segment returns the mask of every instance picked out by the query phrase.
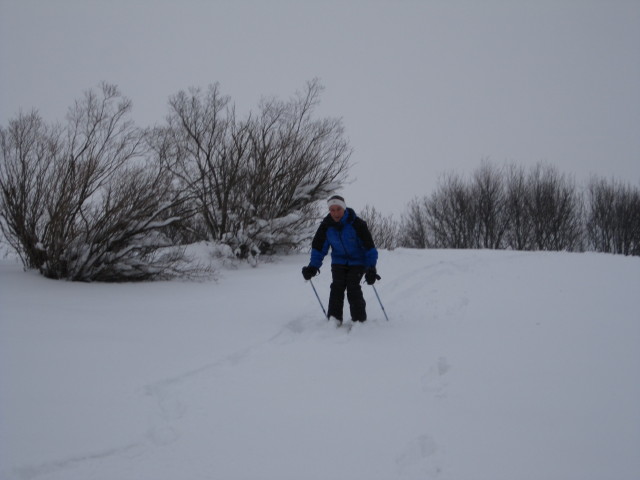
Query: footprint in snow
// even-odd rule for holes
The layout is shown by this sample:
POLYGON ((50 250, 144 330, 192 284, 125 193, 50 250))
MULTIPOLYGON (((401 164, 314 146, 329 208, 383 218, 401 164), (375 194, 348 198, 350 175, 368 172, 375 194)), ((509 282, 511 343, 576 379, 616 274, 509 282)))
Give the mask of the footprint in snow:
POLYGON ((395 462, 399 472, 402 475, 416 475, 425 476, 429 478, 436 478, 442 471, 438 455, 438 444, 431 436, 424 434, 410 441, 396 458, 395 462))
POLYGON ((434 394, 438 398, 444 398, 446 395, 445 391, 448 384, 445 377, 450 370, 451 366, 445 357, 439 357, 437 363, 429 368, 428 372, 421 377, 421 382, 423 391, 434 394))

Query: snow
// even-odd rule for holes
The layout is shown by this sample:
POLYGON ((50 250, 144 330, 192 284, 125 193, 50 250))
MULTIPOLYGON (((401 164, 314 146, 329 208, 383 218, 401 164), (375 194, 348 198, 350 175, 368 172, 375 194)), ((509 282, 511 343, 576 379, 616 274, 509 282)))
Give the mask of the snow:
MULTIPOLYGON (((7 259, 0 261, 0 478, 4 480, 315 479, 580 480, 609 478, 619 480, 640 479, 640 258, 597 254, 399 249, 381 252, 377 288, 391 321, 386 322, 371 287, 364 286, 370 321, 347 332, 326 323, 310 285, 303 281, 299 269, 309 261, 307 255, 282 256, 270 263, 219 267, 215 280, 122 284, 87 284, 47 280, 7 259)), ((328 268, 313 282, 326 302, 330 278, 328 268)))

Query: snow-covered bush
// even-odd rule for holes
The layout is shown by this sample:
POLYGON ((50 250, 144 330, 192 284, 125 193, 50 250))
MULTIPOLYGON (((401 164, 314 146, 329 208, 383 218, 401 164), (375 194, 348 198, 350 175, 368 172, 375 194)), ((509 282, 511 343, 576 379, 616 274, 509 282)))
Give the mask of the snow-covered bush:
POLYGON ((0 169, 0 228, 7 242, 17 252, 26 268, 35 268, 48 277, 90 281, 140 280, 178 275, 185 264, 179 247, 204 240, 227 245, 237 257, 255 259, 261 254, 297 247, 311 236, 318 217, 317 204, 346 182, 351 150, 344 136, 341 120, 312 118, 322 89, 317 81, 308 82, 306 90, 288 101, 264 100, 256 112, 239 121, 229 98, 220 94, 218 85, 213 85, 205 92, 194 88, 171 97, 167 124, 147 131, 137 128, 129 116, 132 104, 112 85, 103 83, 98 92, 89 90, 69 111, 65 125, 47 125, 36 112, 20 115, 0 131, 2 162, 0 169))
POLYGON ((174 275, 181 256, 180 250, 166 248, 172 244, 162 230, 185 216, 186 197, 173 187, 170 171, 162 163, 152 161, 145 156, 144 134, 128 117, 132 102, 122 96, 114 85, 102 84, 99 92, 89 91, 69 110, 66 126, 47 127, 37 114, 21 115, 0 131, 2 158, 0 169, 0 225, 7 240, 20 256, 26 268, 36 268, 46 277, 86 281, 99 280, 106 281, 141 280, 174 275))
POLYGON ((217 84, 204 91, 197 89, 182 91, 170 98, 167 125, 154 131, 154 148, 162 162, 169 166, 183 190, 189 192, 197 212, 189 225, 192 241, 207 240, 226 243, 242 258, 253 257, 285 247, 295 247, 312 235, 311 225, 317 221, 316 202, 324 199, 346 181, 351 150, 344 136, 341 121, 337 119, 314 119, 313 114, 322 88, 316 80, 308 83, 305 91, 287 102, 274 99, 264 100, 259 107, 259 111, 243 120, 238 119, 229 97, 222 95, 217 84))

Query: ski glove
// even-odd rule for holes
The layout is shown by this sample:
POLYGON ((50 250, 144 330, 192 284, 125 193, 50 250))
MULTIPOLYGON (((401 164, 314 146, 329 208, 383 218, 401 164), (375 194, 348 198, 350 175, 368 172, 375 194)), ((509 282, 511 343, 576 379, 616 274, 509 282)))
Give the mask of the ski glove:
POLYGON ((368 285, 372 285, 374 284, 376 280, 381 280, 381 278, 377 273, 377 271, 375 267, 371 267, 369 268, 368 268, 365 274, 365 280, 368 285))
POLYGON ((302 268, 302 273, 303 277, 305 280, 309 280, 313 277, 317 275, 319 273, 319 269, 317 267, 311 266, 307 266, 302 268))

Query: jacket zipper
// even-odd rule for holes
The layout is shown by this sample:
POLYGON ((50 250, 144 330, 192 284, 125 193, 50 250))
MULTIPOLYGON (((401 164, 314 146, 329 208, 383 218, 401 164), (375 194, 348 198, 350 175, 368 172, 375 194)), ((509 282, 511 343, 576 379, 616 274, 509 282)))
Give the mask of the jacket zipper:
POLYGON ((349 265, 349 262, 351 258, 351 255, 349 251, 346 247, 343 240, 343 235, 342 237, 343 230, 338 231, 340 239, 343 249, 346 255, 347 265, 349 265))

